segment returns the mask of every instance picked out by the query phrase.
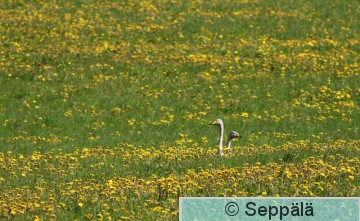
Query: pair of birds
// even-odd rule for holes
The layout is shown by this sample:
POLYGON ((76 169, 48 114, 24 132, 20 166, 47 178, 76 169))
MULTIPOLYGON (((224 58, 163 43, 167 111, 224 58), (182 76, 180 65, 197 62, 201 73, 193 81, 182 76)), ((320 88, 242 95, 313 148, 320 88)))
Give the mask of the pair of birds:
MULTIPOLYGON (((219 148, 218 153, 222 156, 224 155, 223 150, 223 143, 224 129, 224 125, 222 120, 220 119, 216 119, 216 120, 209 124, 210 125, 220 126, 219 127, 219 138, 218 142, 219 148)), ((231 131, 228 136, 227 140, 227 144, 226 145, 229 149, 231 146, 231 140, 235 138, 241 138, 243 137, 236 132, 235 131, 231 131)))

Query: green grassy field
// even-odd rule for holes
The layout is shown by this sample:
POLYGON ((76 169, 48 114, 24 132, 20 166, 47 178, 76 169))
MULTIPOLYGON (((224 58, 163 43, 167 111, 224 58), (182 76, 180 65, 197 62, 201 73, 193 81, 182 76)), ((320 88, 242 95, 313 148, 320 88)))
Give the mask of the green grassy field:
POLYGON ((8 1, 0 2, 0 220, 178 220, 178 196, 360 196, 360 123, 360 87, 359 66, 360 42, 359 1, 352 0, 316 1, 215 0, 201 1, 153 0, 149 1, 8 1), (224 158, 217 155, 218 128, 207 125, 216 118, 224 120, 226 133, 234 129, 244 137, 233 141, 234 150, 226 149, 224 158))

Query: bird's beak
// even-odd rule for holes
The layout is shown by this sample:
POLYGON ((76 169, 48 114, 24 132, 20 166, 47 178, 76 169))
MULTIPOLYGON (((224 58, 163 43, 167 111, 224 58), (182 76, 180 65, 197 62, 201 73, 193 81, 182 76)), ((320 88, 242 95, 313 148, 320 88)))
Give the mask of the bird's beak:
POLYGON ((239 134, 236 134, 237 139, 238 138, 242 138, 243 137, 239 134))
POLYGON ((208 124, 209 125, 215 125, 216 123, 216 121, 214 121, 208 124))

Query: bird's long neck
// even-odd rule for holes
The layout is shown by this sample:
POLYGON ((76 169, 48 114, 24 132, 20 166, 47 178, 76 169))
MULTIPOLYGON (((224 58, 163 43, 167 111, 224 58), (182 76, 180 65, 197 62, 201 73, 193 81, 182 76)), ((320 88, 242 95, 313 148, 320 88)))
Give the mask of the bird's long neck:
POLYGON ((223 152, 222 151, 223 143, 224 127, 221 123, 219 133, 219 139, 218 143, 219 147, 219 151, 223 152))
POLYGON ((230 148, 231 146, 231 139, 232 138, 228 137, 226 146, 228 147, 226 148, 230 148))

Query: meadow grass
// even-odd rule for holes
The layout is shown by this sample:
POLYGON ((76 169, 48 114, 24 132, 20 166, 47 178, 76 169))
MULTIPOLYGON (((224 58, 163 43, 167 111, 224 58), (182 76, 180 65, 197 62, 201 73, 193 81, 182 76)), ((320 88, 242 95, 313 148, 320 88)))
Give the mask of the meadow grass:
POLYGON ((360 196, 360 150, 359 127, 360 117, 359 38, 359 1, 316 1, 230 1, 226 0, 194 1, 157 0, 149 1, 11 1, 0 2, 0 191, 0 218, 6 220, 178 220, 178 196, 360 196), (218 128, 207 125, 216 118, 224 120, 226 133, 236 129, 244 138, 233 141, 234 150, 225 149, 225 158, 217 155, 217 142, 218 128))

